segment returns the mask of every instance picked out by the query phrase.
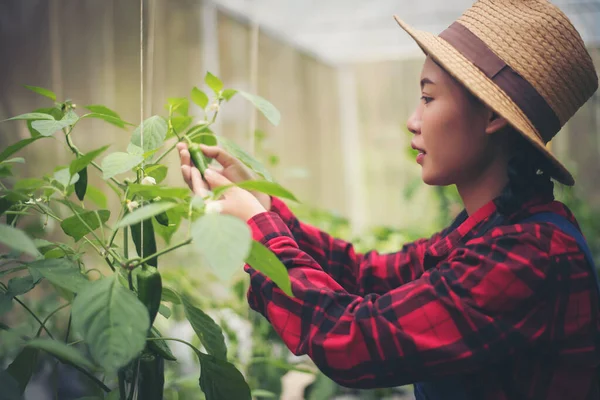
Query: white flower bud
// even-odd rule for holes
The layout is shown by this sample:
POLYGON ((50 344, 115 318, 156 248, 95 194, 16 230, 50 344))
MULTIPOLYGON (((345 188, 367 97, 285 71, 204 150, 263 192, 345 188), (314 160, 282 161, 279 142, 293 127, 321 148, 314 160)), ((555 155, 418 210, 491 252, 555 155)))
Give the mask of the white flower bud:
POLYGON ((133 201, 127 200, 127 205, 129 212, 131 212, 135 209, 139 207, 139 203, 137 201, 133 201))
POLYGON ((208 111, 211 111, 218 112, 220 107, 218 103, 216 102, 215 102, 208 107, 208 111))
POLYGON ((220 202, 210 201, 212 202, 207 202, 205 208, 205 213, 208 214, 218 214, 222 212, 223 208, 221 203, 220 202))
POLYGON ((156 184, 156 180, 152 177, 151 176, 147 176, 142 179, 142 184, 145 185, 154 185, 156 184))

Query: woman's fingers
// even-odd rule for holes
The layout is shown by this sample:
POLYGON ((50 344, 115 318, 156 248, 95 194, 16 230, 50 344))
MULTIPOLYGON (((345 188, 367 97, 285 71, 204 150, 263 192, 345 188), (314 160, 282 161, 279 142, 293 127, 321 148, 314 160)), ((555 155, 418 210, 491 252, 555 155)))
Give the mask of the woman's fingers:
POLYGON ((229 166, 233 165, 239 161, 227 152, 221 148, 217 146, 209 146, 201 144, 200 143, 200 147, 202 151, 206 156, 214 159, 225 168, 229 167, 229 166))

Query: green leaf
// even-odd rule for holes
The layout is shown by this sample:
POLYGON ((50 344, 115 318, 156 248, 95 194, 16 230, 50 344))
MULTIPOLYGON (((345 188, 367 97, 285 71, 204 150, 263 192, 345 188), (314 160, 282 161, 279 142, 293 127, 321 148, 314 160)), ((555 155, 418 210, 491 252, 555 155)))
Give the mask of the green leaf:
POLYGON ((91 151, 76 159, 72 161, 69 167, 69 171, 71 175, 73 175, 89 165, 94 159, 105 151, 111 145, 107 145, 102 147, 95 150, 91 151))
MULTIPOLYGON (((57 106, 49 108, 40 108, 33 111, 34 113, 38 113, 50 115, 53 119, 57 120, 61 120, 65 113, 57 106)), ((34 120, 27 120, 26 122, 27 126, 32 138, 39 138, 44 137, 38 133, 34 128, 33 130, 32 124, 34 120)))
POLYGON ((25 178, 17 181, 13 187, 14 190, 33 191, 45 185, 46 183, 44 180, 36 178, 25 178))
POLYGON ((208 353, 222 360, 227 360, 227 350, 222 330, 219 325, 216 324, 212 318, 203 311, 195 304, 193 299, 188 295, 184 295, 182 298, 182 302, 186 316, 201 342, 206 349, 208 353))
POLYGON ((177 134, 181 134, 192 122, 193 121, 192 117, 186 116, 176 116, 171 118, 171 123, 173 128, 177 134))
POLYGON ((27 347, 43 350, 51 354, 60 360, 69 364, 75 365, 90 370, 95 370, 96 368, 93 363, 86 358, 77 350, 75 348, 57 340, 47 339, 35 339, 26 343, 27 347))
MULTIPOLYGON (((165 340, 149 340, 147 342, 148 346, 151 351, 167 360, 173 361, 177 361, 176 357, 174 356, 165 340)), ((154 327, 149 330, 148 338, 161 338, 162 336, 160 332, 154 327)))
POLYGON ((250 253, 246 259, 246 263, 256 270, 261 272, 273 280, 281 290, 285 292, 289 297, 294 297, 292 290, 288 272, 282 262, 278 259, 276 255, 258 241, 253 240, 250 253))
POLYGON ((9 196, 2 196, 4 197, 0 197, 0 216, 2 215, 16 203, 7 197, 9 196))
POLYGON ((272 182, 273 179, 268 171, 263 164, 255 159, 250 155, 244 151, 236 144, 232 141, 222 136, 218 136, 217 138, 220 144, 225 150, 238 159, 254 171, 262 176, 267 180, 272 182))
POLYGON ((171 198, 184 199, 190 196, 190 192, 189 188, 184 188, 156 185, 134 184, 129 184, 129 192, 131 195, 135 194, 142 197, 147 198, 153 198, 159 196, 164 199, 171 198))
POLYGON ((34 113, 30 113, 22 114, 5 120, 3 121, 18 120, 49 120, 54 121, 55 119, 53 116, 45 113, 41 113, 35 112, 34 113))
POLYGON ((91 200, 94 203, 99 207, 102 208, 106 208, 107 206, 107 200, 106 196, 103 191, 102 191, 94 186, 88 184, 86 193, 87 199, 91 200))
POLYGON ((72 175, 70 174, 69 169, 70 168, 64 168, 59 170, 54 173, 54 180, 55 180, 63 186, 63 188, 66 188, 71 185, 79 181, 79 175, 76 173, 72 175))
POLYGON ((7 294, 13 297, 27 293, 31 290, 39 283, 40 279, 28 274, 27 276, 17 277, 11 279, 8 283, 8 287, 7 294))
POLYGON ((11 159, 3 161, 1 162, 3 163, 25 163, 25 159, 22 157, 16 157, 11 159))
POLYGON ((77 174, 79 178, 74 185, 74 189, 77 197, 80 201, 83 201, 85 197, 87 191, 88 179, 87 166, 78 171, 77 174))
POLYGON ((173 203, 162 202, 158 202, 143 206, 126 215, 121 221, 119 221, 115 227, 115 229, 119 229, 145 220, 170 209, 177 205, 173 203))
POLYGON ((104 224, 110 217, 110 210, 92 210, 79 213, 79 217, 75 215, 65 219, 61 223, 61 227, 65 233, 73 238, 77 242, 90 232, 99 228, 101 223, 104 224), (91 230, 84 225, 87 224, 91 230), (82 220, 86 223, 84 224, 81 220, 82 220))
POLYGON ((84 286, 89 282, 86 275, 82 274, 79 269, 77 264, 66 258, 51 258, 33 262, 27 265, 30 270, 35 270, 50 282, 62 288, 70 291, 77 294, 83 286, 84 286))
POLYGON ((275 127, 279 124, 281 117, 280 113, 275 106, 265 99, 259 96, 255 95, 242 91, 238 91, 238 93, 251 102, 275 127))
POLYGON ((25 347, 19 353, 8 367, 6 370, 18 383, 20 388, 21 393, 23 393, 33 374, 37 365, 37 360, 39 353, 37 349, 25 347))
POLYGON ((69 111, 60 121, 52 120, 37 120, 32 122, 32 128, 39 132, 43 136, 51 136, 55 133, 71 125, 73 125, 77 122, 79 118, 75 112, 69 111))
POLYGON ((223 91, 222 96, 226 101, 229 101, 234 95, 238 93, 238 91, 233 89, 227 89, 223 91))
POLYGON ((161 116, 152 116, 144 121, 143 128, 143 147, 142 144, 142 136, 141 125, 136 128, 132 135, 131 140, 132 144, 141 148, 145 151, 149 151, 160 148, 163 144, 165 140, 168 128, 166 121, 161 116))
POLYGON ((169 319, 172 314, 170 308, 162 304, 160 304, 159 308, 159 312, 164 318, 169 319))
POLYGON ((219 400, 226 399, 247 400, 251 400, 251 393, 248 385, 240 371, 232 364, 226 361, 217 359, 200 353, 199 356, 201 367, 201 373, 199 382, 202 390, 205 394, 207 400, 219 400))
POLYGON ((40 137, 24 139, 8 147, 3 151, 0 154, 0 162, 4 161, 5 160, 12 155, 28 145, 38 140, 41 136, 40 137))
POLYGON ((5 224, 0 224, 0 242, 11 248, 19 251, 25 253, 29 254, 36 258, 41 256, 35 245, 31 239, 22 231, 18 229, 5 224))
POLYGON ((92 112, 92 114, 88 114, 87 117, 96 118, 102 119, 112 124, 125 129, 125 125, 133 125, 122 120, 119 114, 105 106, 101 105, 88 105, 88 106, 83 107, 92 112))
POLYGON ((166 177, 168 172, 168 168, 164 165, 159 164, 155 164, 153 165, 146 165, 144 169, 145 174, 155 179, 156 183, 158 184, 163 181, 166 177))
POLYGON ((24 85, 24 87, 43 96, 47 97, 54 101, 56 101, 56 97, 55 93, 50 90, 40 87, 34 86, 24 85))
POLYGON ((208 96, 201 90, 196 87, 194 87, 191 92, 191 98, 193 102, 203 109, 207 107, 209 100, 208 96))
POLYGON ((217 95, 223 88, 223 84, 221 80, 210 72, 207 72, 207 73, 205 77, 205 82, 217 95))
POLYGON ((172 109, 172 113, 177 113, 183 116, 188 116, 189 102, 187 98, 168 98, 167 103, 168 101, 168 107, 169 105, 172 109))
POLYGON ((282 198, 286 198, 298 202, 298 201, 294 195, 286 189, 276 183, 268 181, 249 180, 247 181, 240 182, 234 185, 229 185, 223 186, 216 188, 213 192, 215 197, 218 198, 220 194, 233 186, 237 186, 246 190, 253 191, 257 191, 282 198))
POLYGON ((8 312, 12 309, 13 305, 13 297, 11 294, 0 291, 0 316, 8 312))
POLYGON ((107 180, 119 174, 129 171, 138 165, 141 164, 144 159, 142 155, 137 155, 121 152, 117 152, 107 155, 102 161, 103 179, 107 180))
POLYGON ((275 398, 276 396, 276 394, 272 392, 265 390, 261 389, 257 389, 251 391, 252 398, 258 398, 256 397, 263 398, 275 398))
POLYGON ((181 304, 181 298, 179 294, 174 290, 168 287, 164 286, 163 285, 161 296, 162 301, 173 302, 171 303, 177 304, 181 304))
POLYGON ((89 283, 78 295, 73 302, 72 311, 73 326, 83 337, 88 346, 93 357, 104 369, 108 373, 112 373, 132 360, 143 350, 146 340, 146 334, 150 326, 149 316, 145 306, 138 299, 135 294, 121 285, 118 280, 118 273, 109 278, 105 278, 89 283))
POLYGON ((4 370, 0 370, 0 388, 2 388, 2 400, 24 400, 20 390, 19 383, 13 378, 11 374, 4 370))
POLYGON ((239 219, 229 215, 213 214, 207 214, 196 220, 191 227, 194 246, 200 253, 203 258, 216 275, 225 280, 229 279, 233 273, 241 268, 250 250, 252 239, 250 229, 247 224, 239 219))

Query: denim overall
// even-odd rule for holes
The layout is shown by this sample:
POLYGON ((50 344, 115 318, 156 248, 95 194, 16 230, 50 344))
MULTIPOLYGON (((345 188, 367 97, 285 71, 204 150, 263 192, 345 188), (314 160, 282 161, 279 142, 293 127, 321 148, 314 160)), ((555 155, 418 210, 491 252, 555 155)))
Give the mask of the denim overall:
MULTIPOLYGON (((414 393, 416 400, 467 400, 468 397, 464 388, 454 376, 433 381, 414 383, 414 393)), ((574 238, 583 252, 592 269, 598 287, 600 292, 600 283, 591 252, 583 236, 575 226, 564 217, 554 213, 547 212, 532 215, 520 222, 522 223, 531 222, 546 222, 551 223, 566 234, 574 238)))

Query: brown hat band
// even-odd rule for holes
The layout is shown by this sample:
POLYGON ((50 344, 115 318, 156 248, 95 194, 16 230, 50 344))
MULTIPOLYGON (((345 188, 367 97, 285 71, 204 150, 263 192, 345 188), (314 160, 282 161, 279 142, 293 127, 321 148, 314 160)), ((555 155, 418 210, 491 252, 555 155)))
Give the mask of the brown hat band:
POLYGON ((455 22, 438 35, 450 44, 472 63, 476 66, 489 78, 508 95, 530 120, 541 135, 541 139, 546 143, 560 130, 560 122, 556 114, 545 100, 529 82, 522 77, 494 53, 489 48, 485 43, 469 30, 458 22, 455 22))

